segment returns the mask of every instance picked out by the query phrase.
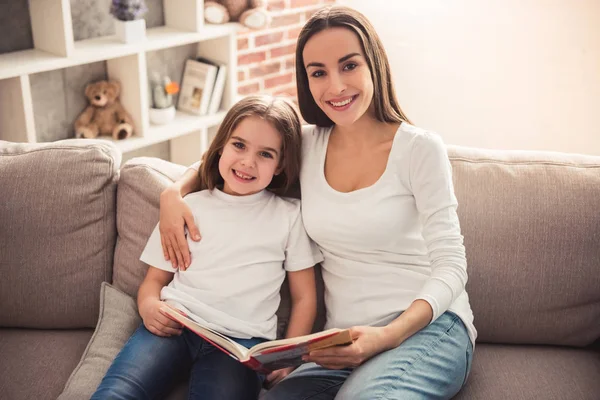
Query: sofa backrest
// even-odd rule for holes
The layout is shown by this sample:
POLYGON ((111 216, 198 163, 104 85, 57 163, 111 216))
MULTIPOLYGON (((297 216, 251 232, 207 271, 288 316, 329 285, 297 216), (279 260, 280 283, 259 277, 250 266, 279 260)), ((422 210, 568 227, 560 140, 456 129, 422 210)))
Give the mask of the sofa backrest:
POLYGON ((451 161, 460 222, 467 254, 469 280, 467 286, 480 341, 496 343, 529 343, 585 346, 600 337, 600 157, 545 152, 495 151, 449 146, 449 154, 451 161))
POLYGON ((121 155, 114 145, 102 140, 73 139, 53 143, 23 144, 0 142, 0 326, 31 328, 93 328, 97 322, 101 281, 110 281, 116 232, 115 223, 116 191, 121 155))
POLYGON ((139 287, 146 273, 148 266, 139 259, 149 237, 159 220, 159 202, 160 194, 166 187, 177 179, 186 171, 186 167, 155 158, 145 157, 139 157, 128 161, 122 166, 117 198, 117 223, 118 237, 115 249, 113 276, 113 285, 135 298, 139 287))

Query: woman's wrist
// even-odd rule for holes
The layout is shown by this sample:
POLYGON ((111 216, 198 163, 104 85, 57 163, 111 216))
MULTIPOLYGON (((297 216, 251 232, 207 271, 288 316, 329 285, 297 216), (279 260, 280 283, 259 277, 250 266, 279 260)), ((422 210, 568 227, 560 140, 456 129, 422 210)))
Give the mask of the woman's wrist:
POLYGON ((393 323, 388 325, 381 328, 383 337, 382 342, 382 346, 384 351, 392 349, 398 347, 405 339, 405 333, 402 328, 400 323, 393 323))

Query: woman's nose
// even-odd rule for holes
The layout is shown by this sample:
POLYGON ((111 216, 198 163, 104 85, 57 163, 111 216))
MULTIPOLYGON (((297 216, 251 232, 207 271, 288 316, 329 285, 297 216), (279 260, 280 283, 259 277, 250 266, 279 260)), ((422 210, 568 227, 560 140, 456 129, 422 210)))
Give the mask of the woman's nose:
POLYGON ((346 89, 346 85, 341 75, 336 73, 332 73, 331 75, 330 73, 330 84, 329 88, 331 96, 336 96, 342 94, 346 89))

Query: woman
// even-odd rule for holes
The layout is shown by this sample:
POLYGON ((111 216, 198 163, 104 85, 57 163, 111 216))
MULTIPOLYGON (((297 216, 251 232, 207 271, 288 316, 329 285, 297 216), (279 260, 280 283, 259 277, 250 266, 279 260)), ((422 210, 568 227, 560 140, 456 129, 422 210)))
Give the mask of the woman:
MULTIPOLYGON (((450 165, 445 148, 439 136, 412 126, 398 105, 394 91, 387 56, 373 27, 363 15, 346 7, 335 6, 318 11, 310 18, 299 35, 296 53, 296 67, 299 107, 305 120, 314 125, 305 128, 303 136, 303 159, 300 177, 303 217, 307 232, 320 248, 325 259, 322 264, 327 312, 327 327, 352 328, 355 343, 346 347, 314 351, 306 359, 310 363, 304 364, 268 392, 266 399, 353 399, 447 399, 455 395, 464 384, 469 373, 476 333, 465 285, 467 280, 465 253, 456 208, 450 165)), ((165 257, 184 267, 189 264, 189 254, 183 236, 184 220, 193 236, 200 234, 181 199, 182 195, 194 189, 197 183, 194 172, 189 172, 161 195, 161 228, 165 257)))

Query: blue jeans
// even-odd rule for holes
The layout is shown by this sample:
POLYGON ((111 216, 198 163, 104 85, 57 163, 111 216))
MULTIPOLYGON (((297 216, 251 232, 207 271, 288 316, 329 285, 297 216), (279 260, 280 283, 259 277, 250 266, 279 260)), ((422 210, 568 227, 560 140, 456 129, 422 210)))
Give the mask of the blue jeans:
POLYGON ((329 370, 312 363, 304 364, 268 392, 264 400, 369 400, 398 399, 407 400, 420 399, 424 400, 452 398, 463 387, 469 373, 472 359, 473 348, 464 324, 454 313, 446 312, 435 321, 408 339, 399 346, 374 357, 355 369, 329 370))
MULTIPOLYGON (((190 377, 189 399, 242 400, 257 400, 264 377, 240 363, 191 331, 185 328, 180 336, 160 337, 151 333, 142 324, 130 338, 111 365, 91 399, 164 399, 177 381, 190 377)), ((264 339, 233 339, 248 348, 260 342, 264 339)))

